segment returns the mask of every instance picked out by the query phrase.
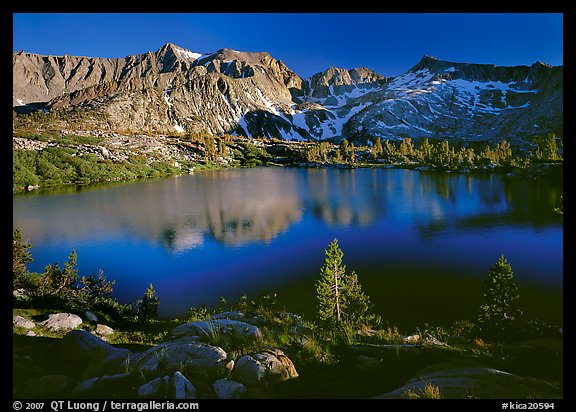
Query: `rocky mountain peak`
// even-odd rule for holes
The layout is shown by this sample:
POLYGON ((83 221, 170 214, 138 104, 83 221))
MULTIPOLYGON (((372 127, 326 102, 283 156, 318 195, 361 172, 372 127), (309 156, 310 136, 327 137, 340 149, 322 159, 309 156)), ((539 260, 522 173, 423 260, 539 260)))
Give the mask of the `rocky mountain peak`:
POLYGON ((289 88, 300 88, 302 80, 297 74, 292 71, 280 60, 276 60, 268 52, 247 52, 224 48, 213 53, 203 55, 194 62, 193 66, 205 66, 208 73, 220 73, 228 77, 235 79, 243 79, 255 76, 274 83, 279 82, 289 88))
POLYGON ((386 80, 386 77, 383 76, 366 67, 362 66, 361 67, 355 68, 349 71, 351 77, 356 84, 378 82, 386 80))
POLYGON ((422 70, 427 70, 433 73, 439 73, 444 71, 450 68, 450 67, 454 67, 455 63, 448 61, 441 60, 435 57, 427 55, 424 55, 415 66, 408 70, 408 72, 416 72, 422 70))
POLYGON ((202 54, 193 52, 187 49, 177 46, 174 44, 169 42, 162 46, 159 50, 154 53, 158 61, 160 72, 168 72, 172 71, 183 61, 189 63, 193 62, 203 55, 202 54))
POLYGON ((79 106, 100 113, 103 128, 140 131, 152 130, 173 133, 205 130, 214 134, 223 133, 296 139, 349 139, 362 142, 376 137, 396 139, 401 137, 480 140, 506 139, 510 142, 546 132, 562 133, 563 68, 538 62, 528 66, 501 67, 491 64, 457 63, 426 55, 412 68, 399 76, 387 78, 363 66, 351 69, 331 67, 304 80, 283 63, 266 52, 246 52, 225 48, 209 54, 200 54, 168 42, 156 51, 114 59, 62 56, 44 56, 23 52, 13 52, 13 106, 34 109, 42 102, 45 108, 72 109, 79 106))

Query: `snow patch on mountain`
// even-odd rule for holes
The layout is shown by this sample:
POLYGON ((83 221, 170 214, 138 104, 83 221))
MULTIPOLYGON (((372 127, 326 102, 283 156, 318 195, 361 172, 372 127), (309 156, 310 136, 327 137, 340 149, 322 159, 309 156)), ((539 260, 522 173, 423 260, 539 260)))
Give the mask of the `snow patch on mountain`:
POLYGON ((405 90, 417 87, 429 81, 435 74, 426 69, 421 69, 414 72, 408 72, 402 75, 395 77, 393 81, 389 83, 387 88, 390 90, 405 90))
POLYGON ((187 59, 191 59, 195 60, 201 57, 203 55, 200 53, 196 53, 189 50, 174 46, 174 51, 181 57, 187 59))

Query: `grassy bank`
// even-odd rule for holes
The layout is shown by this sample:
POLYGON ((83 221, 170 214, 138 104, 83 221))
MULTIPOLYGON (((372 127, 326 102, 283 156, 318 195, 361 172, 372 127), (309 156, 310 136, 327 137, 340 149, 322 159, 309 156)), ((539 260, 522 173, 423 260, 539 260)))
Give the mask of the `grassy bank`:
POLYGON ((553 134, 542 137, 534 137, 529 147, 512 148, 505 140, 491 146, 485 142, 467 143, 427 139, 416 142, 409 138, 383 141, 379 138, 371 139, 371 145, 357 147, 346 140, 336 143, 327 141, 315 142, 288 142, 277 139, 258 138, 254 139, 227 135, 213 136, 205 132, 174 135, 139 135, 110 132, 50 129, 39 129, 27 124, 14 129, 14 139, 19 139, 13 150, 13 192, 51 186, 119 181, 170 176, 208 168, 270 166, 286 165, 291 166, 355 168, 360 167, 391 167, 469 173, 491 173, 498 172, 524 176, 561 174, 563 161, 560 148, 553 134))

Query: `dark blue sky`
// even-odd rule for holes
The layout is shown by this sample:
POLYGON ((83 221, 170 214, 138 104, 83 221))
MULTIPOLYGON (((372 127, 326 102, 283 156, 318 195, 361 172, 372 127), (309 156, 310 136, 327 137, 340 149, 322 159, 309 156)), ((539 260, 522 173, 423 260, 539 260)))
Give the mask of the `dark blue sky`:
POLYGON ((563 65, 563 15, 559 13, 286 13, 153 13, 143 14, 121 13, 15 13, 13 17, 13 51, 22 50, 43 54, 60 55, 64 54, 97 57, 120 57, 157 50, 168 41, 201 54, 227 47, 242 51, 266 51, 304 78, 332 66, 350 69, 359 66, 365 66, 385 76, 401 74, 416 64, 424 54, 451 61, 474 63, 489 63, 501 66, 528 65, 540 61, 553 65, 563 65))

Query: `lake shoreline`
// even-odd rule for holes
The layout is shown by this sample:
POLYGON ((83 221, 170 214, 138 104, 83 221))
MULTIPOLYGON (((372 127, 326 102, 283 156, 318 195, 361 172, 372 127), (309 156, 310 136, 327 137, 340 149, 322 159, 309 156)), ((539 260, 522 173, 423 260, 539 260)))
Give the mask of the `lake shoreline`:
POLYGON ((137 184, 117 183, 91 190, 42 191, 13 197, 13 222, 35 246, 33 270, 41 272, 47 264, 64 261, 73 248, 77 253, 80 269, 86 273, 102 272, 118 281, 116 295, 121 302, 132 302, 152 281, 165 301, 161 316, 171 316, 187 310, 189 304, 214 304, 221 295, 231 300, 241 293, 253 294, 262 289, 277 290, 288 307, 307 314, 314 302, 302 292, 311 290, 322 248, 335 237, 342 241, 351 267, 369 284, 379 309, 402 327, 413 314, 425 309, 431 322, 451 318, 445 307, 434 300, 458 301, 465 317, 479 298, 475 284, 498 255, 504 253, 522 277, 528 307, 545 319, 554 320, 561 304, 562 248, 561 216, 553 211, 560 206, 562 183, 549 178, 525 179, 492 174, 480 176, 386 168, 339 170, 331 168, 265 167, 212 170, 165 179, 144 180, 137 184), (439 291, 434 299, 423 292, 431 288, 439 291), (408 300, 410 310, 397 311, 408 300))
MULTIPOLYGON (((397 161, 392 158, 375 158, 370 147, 353 149, 352 156, 349 148, 343 149, 334 144, 331 148, 317 143, 280 141, 276 139, 262 140, 228 136, 224 138, 218 138, 218 146, 214 137, 203 136, 193 140, 169 136, 125 135, 108 132, 61 131, 57 133, 46 131, 17 131, 13 137, 13 152, 27 153, 29 158, 18 159, 18 168, 27 170, 32 162, 40 162, 43 158, 61 168, 76 168, 77 178, 68 182, 66 175, 53 177, 29 177, 16 175, 13 184, 13 195, 43 188, 140 180, 150 178, 167 177, 212 169, 264 166, 278 166, 349 169, 362 168, 395 168, 469 174, 479 174, 502 173, 512 177, 519 177, 562 176, 562 160, 539 160, 535 156, 526 168, 526 159, 515 161, 523 166, 516 166, 508 159, 505 166, 486 159, 482 164, 469 164, 449 162, 444 165, 432 164, 426 161, 404 160, 397 161), (309 159, 321 155, 311 154, 316 149, 316 144, 323 148, 322 157, 334 156, 331 160, 309 159)), ((395 157, 406 155, 394 154, 395 157)))
POLYGON ((145 181, 153 179, 161 179, 208 171, 228 169, 238 169, 260 167, 284 167, 299 168, 352 170, 357 169, 396 169, 409 170, 421 172, 429 172, 457 174, 475 176, 498 175, 513 178, 530 178, 563 177, 563 164, 555 162, 543 162, 542 164, 528 168, 489 168, 467 169, 455 171, 447 169, 436 168, 428 165, 415 163, 377 164, 359 164, 352 166, 347 164, 319 163, 314 163, 294 165, 270 164, 254 166, 211 166, 185 173, 180 173, 170 174, 159 177, 149 177, 125 180, 119 179, 103 181, 87 182, 71 182, 63 184, 43 186, 39 185, 18 188, 13 190, 13 195, 18 195, 41 190, 50 191, 64 189, 70 187, 76 187, 81 188, 90 186, 96 187, 116 183, 126 183, 138 181, 145 181))

